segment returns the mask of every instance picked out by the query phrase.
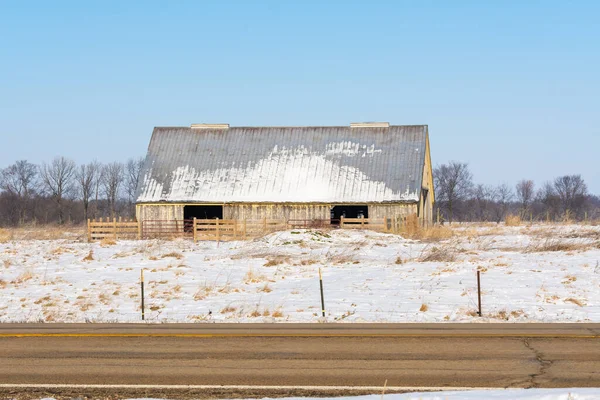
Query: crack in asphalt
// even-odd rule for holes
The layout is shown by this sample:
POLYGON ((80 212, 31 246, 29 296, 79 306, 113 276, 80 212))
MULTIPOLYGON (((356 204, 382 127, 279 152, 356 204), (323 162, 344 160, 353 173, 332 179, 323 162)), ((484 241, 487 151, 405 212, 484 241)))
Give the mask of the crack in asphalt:
POLYGON ((549 367, 552 366, 553 362, 549 360, 545 360, 543 357, 543 353, 536 349, 532 346, 527 338, 524 339, 524 344, 535 356, 535 358, 539 365, 539 370, 537 373, 529 375, 528 386, 529 389, 534 388, 538 388, 540 384, 537 384, 535 380, 544 375, 549 367))

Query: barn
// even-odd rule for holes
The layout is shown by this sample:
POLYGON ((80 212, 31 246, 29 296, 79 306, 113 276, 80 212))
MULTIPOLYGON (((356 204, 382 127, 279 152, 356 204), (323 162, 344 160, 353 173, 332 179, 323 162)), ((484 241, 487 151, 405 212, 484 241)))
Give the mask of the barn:
POLYGON ((282 127, 231 127, 227 124, 195 124, 188 127, 155 127, 138 183, 136 209, 138 221, 171 222, 199 219, 251 220, 322 221, 336 225, 342 217, 398 220, 414 214, 423 225, 432 224, 434 196, 428 129, 427 125, 397 126, 386 123, 353 123, 347 126, 282 127))

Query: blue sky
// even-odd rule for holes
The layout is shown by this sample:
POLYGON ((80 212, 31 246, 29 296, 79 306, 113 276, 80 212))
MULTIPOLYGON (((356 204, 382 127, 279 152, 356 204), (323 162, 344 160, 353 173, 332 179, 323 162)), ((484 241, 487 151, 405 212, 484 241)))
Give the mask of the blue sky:
POLYGON ((38 163, 62 154, 82 163, 94 159, 105 162, 143 156, 154 126, 184 126, 199 122, 224 122, 236 125, 346 125, 353 121, 388 121, 393 124, 429 124, 434 165, 456 159, 470 164, 476 181, 488 184, 513 183, 525 177, 540 183, 562 174, 582 173, 591 191, 600 194, 600 174, 596 157, 600 148, 600 23, 600 2, 590 1, 311 1, 55 1, 0 1, 0 168, 22 158, 38 163))

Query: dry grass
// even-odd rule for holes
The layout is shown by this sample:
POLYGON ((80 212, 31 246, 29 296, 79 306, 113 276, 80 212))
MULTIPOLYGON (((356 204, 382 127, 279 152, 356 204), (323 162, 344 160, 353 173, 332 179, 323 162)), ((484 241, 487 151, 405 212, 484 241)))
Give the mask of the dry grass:
POLYGON ((456 261, 457 257, 456 250, 448 246, 434 246, 423 253, 419 260, 421 262, 452 262, 456 261))
POLYGON ((83 258, 83 261, 92 261, 94 260, 93 255, 93 250, 90 250, 87 256, 83 258))
POLYGON ((449 239, 455 235, 452 229, 446 226, 436 225, 426 227, 422 227, 420 224, 417 216, 414 214, 407 217, 406 221, 402 227, 400 234, 407 238, 418 240, 434 242, 449 239))
POLYGON ((0 243, 2 243, 14 240, 54 240, 68 238, 83 240, 86 236, 86 230, 85 226, 65 225, 28 225, 16 228, 6 228, 0 229, 0 243))
POLYGON ((101 293, 98 297, 98 299, 102 304, 107 305, 110 303, 110 299, 109 296, 104 293, 101 293))
POLYGON ((586 306, 584 305, 586 304, 577 299, 573 298, 568 298, 563 301, 566 303, 570 303, 575 304, 580 307, 586 306))
POLYGON ((422 304, 419 310, 421 312, 425 312, 429 310, 429 308, 427 304, 422 304))
POLYGON ((32 271, 31 270, 27 270, 22 273, 14 280, 10 283, 15 284, 21 284, 30 280, 33 279, 34 275, 32 271))
POLYGON ((255 309, 250 315, 249 313, 249 317, 251 317, 256 318, 261 316, 262 315, 260 311, 257 309, 255 309))
POLYGON ((259 292, 269 293, 273 291, 272 290, 267 282, 265 285, 259 289, 259 292))
POLYGON ((246 274, 243 280, 243 283, 247 284, 264 282, 267 278, 263 275, 257 274, 251 267, 246 274))
POLYGON ((118 243, 112 238, 103 238, 100 242, 100 246, 103 247, 108 247, 116 245, 118 243))
POLYGON ((174 258, 180 260, 184 258, 185 257, 181 254, 176 252, 170 252, 172 253, 165 254, 160 257, 163 258, 174 258))
POLYGON ((228 305, 230 306, 227 306, 220 311, 221 314, 233 313, 238 310, 236 309, 238 308, 228 305))
POLYGON ((508 322, 511 318, 515 319, 525 315, 524 311, 522 310, 514 310, 509 312, 506 310, 501 310, 496 313, 490 315, 491 318, 504 320, 508 322))
POLYGON ((505 225, 508 226, 520 226, 522 223, 521 217, 517 215, 507 215, 505 219, 505 225))
POLYGON ((288 256, 285 256, 279 255, 277 256, 269 257, 264 265, 265 267, 269 267, 276 266, 286 263, 289 263, 290 259, 288 256))
POLYGON ((0 229, 0 243, 6 243, 10 241, 14 240, 14 234, 12 231, 5 229, 0 229))
POLYGON ((284 315, 281 309, 277 309, 270 315, 274 318, 282 318, 284 315))
POLYGON ((589 243, 576 242, 568 241, 562 241, 558 239, 552 238, 548 238, 531 244, 526 248, 525 247, 524 253, 554 252, 584 251, 590 249, 594 246, 589 243))

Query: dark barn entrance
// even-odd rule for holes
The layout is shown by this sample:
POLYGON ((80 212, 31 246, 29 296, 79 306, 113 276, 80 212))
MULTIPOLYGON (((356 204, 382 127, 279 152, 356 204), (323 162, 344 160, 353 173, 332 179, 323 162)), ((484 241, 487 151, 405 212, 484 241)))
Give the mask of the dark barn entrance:
POLYGON ((223 206, 212 206, 214 205, 206 206, 202 206, 184 206, 184 220, 192 220, 193 218, 202 219, 217 219, 215 218, 223 219, 223 206))
POLYGON ((368 218, 368 205, 340 205, 332 207, 331 212, 331 225, 339 225, 341 217, 348 218, 368 218))

